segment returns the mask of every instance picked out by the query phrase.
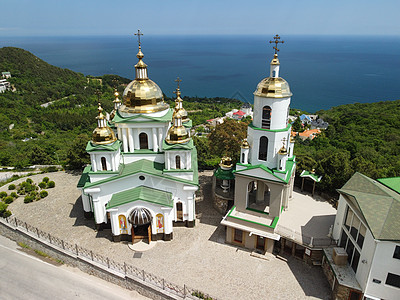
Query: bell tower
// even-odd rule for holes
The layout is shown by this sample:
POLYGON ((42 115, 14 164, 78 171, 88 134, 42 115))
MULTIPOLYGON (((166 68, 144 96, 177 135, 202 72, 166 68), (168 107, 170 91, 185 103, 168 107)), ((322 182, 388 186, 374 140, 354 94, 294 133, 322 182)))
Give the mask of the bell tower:
POLYGON ((270 43, 275 43, 274 49, 275 53, 273 58, 270 63, 270 76, 260 81, 254 93, 254 118, 248 129, 248 141, 251 146, 249 156, 249 163, 253 165, 263 164, 272 169, 280 169, 279 165, 281 161, 279 153, 283 145, 283 141, 288 141, 290 137, 290 127, 288 120, 289 107, 292 94, 290 90, 289 85, 283 78, 279 77, 280 67, 280 63, 278 57, 278 43, 284 43, 277 34, 270 43))

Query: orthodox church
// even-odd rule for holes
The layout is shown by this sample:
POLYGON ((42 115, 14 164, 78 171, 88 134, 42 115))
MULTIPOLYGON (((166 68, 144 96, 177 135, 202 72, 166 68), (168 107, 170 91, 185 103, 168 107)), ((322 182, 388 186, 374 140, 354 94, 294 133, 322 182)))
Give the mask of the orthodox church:
POLYGON ((111 228, 114 241, 147 239, 150 243, 153 240, 171 240, 173 236, 173 227, 181 225, 193 227, 195 223, 195 193, 198 187, 197 152, 190 135, 192 123, 182 105, 181 93, 179 87, 179 77, 174 110, 164 101, 163 93, 157 84, 148 78, 147 66, 144 62, 140 42, 140 31, 139 40, 138 62, 135 66, 136 78, 128 84, 123 94, 123 102, 119 98, 119 93, 115 91, 114 109, 107 118, 103 113, 100 103, 98 108, 97 125, 93 132, 92 139, 87 144, 86 151, 90 154, 91 164, 86 167, 77 186, 81 190, 84 213, 86 217, 94 217, 97 229, 111 228))
POLYGON ((288 122, 289 108, 292 94, 288 82, 279 76, 280 64, 278 57, 278 43, 282 42, 277 34, 275 38, 275 54, 270 64, 270 76, 260 81, 254 93, 254 114, 252 123, 248 126, 247 137, 241 145, 240 161, 236 166, 234 173, 234 201, 232 208, 228 211, 221 222, 226 228, 226 242, 252 249, 257 249, 261 251, 272 252, 275 240, 279 241, 280 237, 275 231, 281 212, 288 208, 288 200, 292 196, 296 163, 293 155, 294 141, 291 137, 291 126, 288 122))

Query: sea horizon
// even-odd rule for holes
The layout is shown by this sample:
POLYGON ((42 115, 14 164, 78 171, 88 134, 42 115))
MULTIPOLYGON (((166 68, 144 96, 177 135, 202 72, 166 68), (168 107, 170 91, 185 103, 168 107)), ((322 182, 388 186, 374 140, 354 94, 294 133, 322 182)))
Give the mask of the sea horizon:
MULTIPOLYGON (((374 102, 400 99, 400 86, 397 81, 400 76, 400 36, 370 36, 360 35, 354 36, 322 35, 283 35, 284 44, 279 46, 280 76, 288 82, 293 93, 291 107, 313 112, 344 104, 374 102)), ((145 56, 144 60, 148 66, 149 77, 158 84, 166 95, 173 96, 172 92, 175 88, 174 80, 178 77, 182 78, 181 88, 183 96, 196 97, 220 97, 235 98, 253 103, 253 93, 258 83, 264 78, 269 76, 269 64, 275 52, 269 42, 273 36, 261 35, 146 35, 142 36, 142 50, 145 56)), ((99 76, 106 74, 113 74, 132 79, 134 78, 134 66, 137 61, 137 41, 133 35, 103 36, 75 36, 3 37, 0 41, 0 47, 10 46, 22 48, 32 53, 50 64, 88 75, 99 76)))

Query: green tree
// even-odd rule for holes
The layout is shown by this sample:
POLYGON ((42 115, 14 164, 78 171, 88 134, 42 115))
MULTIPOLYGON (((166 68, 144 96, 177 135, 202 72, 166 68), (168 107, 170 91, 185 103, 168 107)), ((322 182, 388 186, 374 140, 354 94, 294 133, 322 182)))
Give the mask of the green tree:
POLYGON ((66 165, 66 167, 70 169, 81 170, 86 163, 87 165, 90 161, 88 153, 86 151, 86 146, 89 140, 89 138, 87 134, 79 134, 75 139, 70 147, 68 151, 66 165))
POLYGON ((209 136, 210 145, 210 149, 216 156, 221 157, 225 155, 230 156, 234 162, 239 161, 241 142, 246 138, 247 134, 247 124, 243 122, 238 122, 232 119, 225 119, 223 123, 216 126, 211 132, 209 136))

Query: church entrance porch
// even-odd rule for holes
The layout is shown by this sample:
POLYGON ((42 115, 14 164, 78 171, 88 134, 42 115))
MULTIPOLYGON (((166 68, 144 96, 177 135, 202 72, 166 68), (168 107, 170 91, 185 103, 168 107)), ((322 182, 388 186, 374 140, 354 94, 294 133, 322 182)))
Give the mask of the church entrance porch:
POLYGON ((137 241, 147 240, 150 245, 151 239, 151 232, 152 216, 149 210, 143 207, 137 207, 139 208, 134 208, 130 214, 128 219, 132 227, 131 226, 132 243, 139 242, 137 241))

